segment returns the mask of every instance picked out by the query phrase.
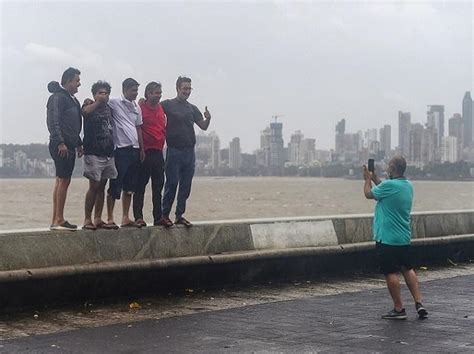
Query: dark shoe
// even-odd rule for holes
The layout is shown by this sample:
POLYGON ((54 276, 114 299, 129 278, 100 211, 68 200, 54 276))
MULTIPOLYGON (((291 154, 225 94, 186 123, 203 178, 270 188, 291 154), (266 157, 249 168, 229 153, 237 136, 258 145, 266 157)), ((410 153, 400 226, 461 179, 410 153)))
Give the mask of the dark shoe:
POLYGON ((425 309, 421 303, 417 302, 415 306, 416 306, 416 310, 420 319, 424 319, 427 318, 428 314, 427 310, 425 309))
POLYGON ((157 224, 158 225, 165 226, 163 227, 169 228, 173 226, 173 222, 168 218, 170 217, 161 217, 161 218, 157 224))
POLYGON ((63 230, 76 231, 77 229, 77 225, 70 224, 68 221, 64 221, 62 224, 58 225, 51 225, 50 229, 53 230, 63 230))
POLYGON ((134 222, 138 225, 140 226, 138 227, 146 227, 147 225, 145 221, 141 218, 138 219, 134 222))
POLYGON ((184 225, 186 227, 192 227, 193 225, 192 223, 183 217, 178 217, 180 218, 176 218, 175 223, 175 224, 180 225, 184 225))
POLYGON ((401 311, 398 311, 394 309, 392 310, 386 314, 382 315, 382 319, 389 319, 400 320, 404 320, 408 317, 407 316, 405 309, 401 309, 401 311))

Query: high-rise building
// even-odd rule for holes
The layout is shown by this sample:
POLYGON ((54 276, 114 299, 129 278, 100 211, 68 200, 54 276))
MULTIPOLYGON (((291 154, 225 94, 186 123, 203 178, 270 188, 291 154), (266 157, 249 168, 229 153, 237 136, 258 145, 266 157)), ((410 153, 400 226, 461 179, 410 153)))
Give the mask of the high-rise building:
POLYGON ((411 141, 410 134, 410 128, 412 127, 411 122, 411 112, 406 112, 398 111, 399 118, 398 123, 399 137, 399 144, 398 144, 401 155, 405 157, 405 158, 410 156, 411 149, 410 142, 411 141))
POLYGON ((336 126, 335 147, 335 151, 337 155, 342 154, 344 151, 344 144, 345 124, 345 119, 342 119, 342 120, 338 122, 336 126))
POLYGON ((453 163, 457 161, 458 161, 459 157, 458 152, 458 145, 457 138, 454 136, 448 136, 442 138, 441 147, 441 162, 448 162, 453 163))
POLYGON ((464 96, 462 102, 462 107, 463 129, 463 147, 469 147, 473 145, 474 130, 473 119, 473 102, 469 91, 467 91, 464 96))
POLYGON ((429 105, 427 113, 427 127, 436 130, 436 139, 435 143, 437 148, 441 145, 441 139, 444 135, 444 105, 429 105))
POLYGON ((316 159, 316 151, 315 146, 316 140, 312 138, 306 138, 301 141, 300 148, 300 164, 305 165, 312 164, 316 159))
POLYGON ((458 157, 461 157, 462 153, 463 143, 463 120, 461 115, 462 114, 456 113, 449 119, 448 123, 449 127, 449 136, 456 137, 457 141, 457 146, 458 146, 457 150, 458 157))
POLYGON ((409 156, 409 162, 412 164, 420 164, 423 162, 422 149, 424 134, 424 129, 423 125, 419 123, 414 123, 416 124, 412 124, 409 130, 409 139, 408 143, 410 148, 408 156, 409 156))
POLYGON ((289 157, 289 161, 291 165, 298 166, 301 164, 301 142, 303 141, 304 135, 298 130, 299 131, 295 131, 295 133, 291 135, 289 145, 288 143, 289 157))
POLYGON ((389 125, 384 125, 384 127, 380 129, 380 143, 381 147, 380 148, 384 153, 384 157, 389 157, 391 152, 391 126, 389 125))
POLYGON ((261 146, 260 150, 257 155, 257 164, 267 167, 283 167, 285 160, 285 154, 284 143, 282 133, 282 128, 283 124, 275 122, 261 132, 260 140, 261 146))
POLYGON ((379 151, 374 151, 378 146, 379 145, 374 143, 378 141, 378 134, 377 129, 368 129, 364 134, 363 145, 362 147, 369 150, 370 153, 376 153, 379 151))
POLYGON ((236 137, 230 142, 229 147, 229 167, 232 169, 240 169, 242 160, 241 159, 240 138, 236 137))
POLYGON ((438 145, 438 130, 432 126, 428 126, 424 129, 424 133, 422 143, 422 160, 423 164, 429 163, 431 162, 440 161, 440 145, 438 145))
POLYGON ((261 131, 260 140, 260 144, 261 148, 259 150, 257 154, 257 164, 261 166, 266 166, 267 168, 270 164, 270 158, 271 132, 269 127, 268 127, 261 131))
POLYGON ((220 139, 214 132, 210 134, 212 137, 211 149, 211 153, 210 164, 212 169, 218 169, 220 166, 221 161, 220 152, 220 139))
POLYGON ((282 130, 283 124, 275 122, 270 124, 270 133, 271 131, 270 140, 270 166, 278 167, 283 166, 285 161, 284 150, 284 142, 282 134, 282 130))

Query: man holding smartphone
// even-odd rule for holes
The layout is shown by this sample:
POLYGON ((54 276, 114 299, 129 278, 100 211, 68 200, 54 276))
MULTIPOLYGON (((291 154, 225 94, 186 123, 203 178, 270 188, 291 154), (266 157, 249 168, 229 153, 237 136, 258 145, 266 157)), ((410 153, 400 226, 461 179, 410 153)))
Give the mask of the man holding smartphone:
POLYGON ((402 273, 415 302, 415 307, 420 319, 427 317, 428 313, 421 303, 421 295, 416 274, 413 268, 411 257, 411 213, 413 198, 413 185, 403 176, 406 169, 406 160, 401 156, 395 156, 390 160, 387 170, 389 179, 381 182, 375 172, 374 166, 370 166, 374 171, 370 171, 364 164, 363 169, 365 183, 364 188, 364 194, 367 199, 375 199, 377 202, 374 215, 373 233, 376 244, 376 250, 382 272, 385 276, 388 289, 394 304, 394 308, 386 314, 382 315, 382 319, 406 319, 407 315, 402 303, 398 272, 402 273), (375 186, 371 187, 374 181, 375 186))

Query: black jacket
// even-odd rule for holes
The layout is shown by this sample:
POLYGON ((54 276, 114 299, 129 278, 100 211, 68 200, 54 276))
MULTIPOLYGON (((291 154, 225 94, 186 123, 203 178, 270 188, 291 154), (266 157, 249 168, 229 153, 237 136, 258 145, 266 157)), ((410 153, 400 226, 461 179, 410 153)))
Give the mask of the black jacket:
POLYGON ((50 141, 56 145, 62 143, 66 144, 70 150, 82 145, 80 134, 82 127, 81 107, 78 101, 70 95, 68 91, 61 87, 58 82, 53 81, 48 84, 48 91, 53 94, 49 98, 47 104, 47 124, 50 135, 50 141))

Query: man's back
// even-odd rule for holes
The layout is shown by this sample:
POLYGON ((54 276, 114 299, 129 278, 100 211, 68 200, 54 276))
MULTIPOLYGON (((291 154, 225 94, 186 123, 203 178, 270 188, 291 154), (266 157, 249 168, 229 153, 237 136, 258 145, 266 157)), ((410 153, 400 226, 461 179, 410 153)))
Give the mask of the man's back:
POLYGON ((411 241, 411 219, 410 215, 412 207, 413 195, 413 187, 410 181, 403 177, 383 181, 377 186, 373 187, 371 192, 377 201, 374 218, 374 240, 389 245, 408 245, 411 241))

